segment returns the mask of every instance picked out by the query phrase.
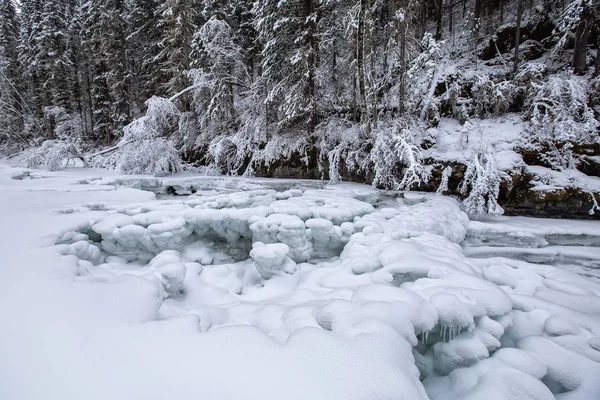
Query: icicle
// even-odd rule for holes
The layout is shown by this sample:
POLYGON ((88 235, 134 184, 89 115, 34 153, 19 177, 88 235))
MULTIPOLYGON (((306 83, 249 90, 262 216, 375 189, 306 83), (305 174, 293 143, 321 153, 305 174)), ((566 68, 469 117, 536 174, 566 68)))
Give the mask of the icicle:
POLYGON ((429 331, 422 331, 421 334, 421 340, 424 345, 427 345, 428 337, 428 335, 429 331))

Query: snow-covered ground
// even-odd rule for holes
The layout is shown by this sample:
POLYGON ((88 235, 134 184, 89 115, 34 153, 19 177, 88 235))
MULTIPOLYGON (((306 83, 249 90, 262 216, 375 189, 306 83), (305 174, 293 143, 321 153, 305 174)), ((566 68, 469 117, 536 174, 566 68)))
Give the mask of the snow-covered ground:
POLYGON ((452 198, 412 193, 400 197, 358 184, 325 185, 320 182, 183 176, 174 178, 120 177, 106 170, 74 169, 55 172, 29 172, 0 165, 1 246, 0 313, 0 399, 428 399, 600 399, 600 222, 538 220, 500 217, 483 221, 470 221, 452 198), (163 196, 170 190, 187 196, 163 196))

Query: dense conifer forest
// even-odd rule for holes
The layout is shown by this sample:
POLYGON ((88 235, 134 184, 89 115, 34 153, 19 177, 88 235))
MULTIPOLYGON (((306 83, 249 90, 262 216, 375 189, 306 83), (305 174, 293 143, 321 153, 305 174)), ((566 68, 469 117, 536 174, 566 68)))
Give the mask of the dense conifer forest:
MULTIPOLYGON (((365 181, 393 189, 421 188, 466 194, 482 190, 476 209, 489 212, 495 208, 502 184, 516 175, 540 176, 526 166, 545 167, 552 173, 576 170, 595 176, 600 170, 598 145, 600 13, 597 0, 257 0, 21 0, 1 0, 0 5, 0 142, 4 153, 22 166, 62 167, 64 158, 80 159, 89 165, 120 169, 124 173, 168 174, 191 168, 204 173, 298 177, 365 181), (501 150, 507 146, 521 159, 508 166, 501 150), (503 136, 513 125, 518 125, 517 135, 503 136), (456 140, 444 145, 444 134, 456 140)), ((595 192, 578 183, 571 185, 582 191, 595 192)))

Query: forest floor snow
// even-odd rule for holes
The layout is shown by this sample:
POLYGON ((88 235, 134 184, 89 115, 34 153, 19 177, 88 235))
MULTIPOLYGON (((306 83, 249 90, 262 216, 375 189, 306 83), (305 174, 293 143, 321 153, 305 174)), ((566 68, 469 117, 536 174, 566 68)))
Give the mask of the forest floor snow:
POLYGON ((596 399, 600 397, 600 260, 600 224, 596 222, 540 220, 502 217, 470 222, 454 199, 428 194, 391 195, 359 184, 326 185, 312 181, 180 177, 167 182, 195 182, 196 194, 155 198, 167 181, 144 177, 120 177, 109 171, 78 168, 56 172, 27 171, 0 165, 1 249, 0 312, 4 319, 0 333, 0 399, 194 399, 430 399, 596 399), (155 192, 131 188, 151 186, 155 192))

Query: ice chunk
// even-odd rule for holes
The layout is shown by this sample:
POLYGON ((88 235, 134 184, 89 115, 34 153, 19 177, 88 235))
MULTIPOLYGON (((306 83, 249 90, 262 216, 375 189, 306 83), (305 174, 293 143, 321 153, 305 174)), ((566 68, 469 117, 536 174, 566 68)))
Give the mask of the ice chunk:
POLYGON ((305 224, 299 219, 289 219, 282 221, 277 238, 282 243, 288 245, 289 249, 289 257, 296 262, 302 262, 311 258, 313 254, 313 245, 306 234, 305 224))
POLYGON ((466 304, 459 299, 454 293, 447 293, 443 292, 434 295, 430 298, 430 302, 436 306, 440 323, 442 325, 446 327, 450 327, 458 332, 464 328, 469 328, 474 326, 474 322, 473 315, 466 304))
POLYGON ((312 245, 307 237, 306 232, 305 224, 297 215, 277 214, 270 215, 265 218, 256 218, 258 221, 251 224, 250 228, 253 234, 252 238, 253 242, 272 243, 282 243, 288 245, 290 250, 289 257, 296 262, 302 262, 308 260, 312 255, 312 245))
POLYGON ((289 249, 287 245, 281 243, 271 244, 265 244, 261 242, 253 243, 253 248, 250 253, 250 255, 254 261, 254 264, 261 277, 266 280, 271 278, 275 275, 283 273, 292 274, 296 271, 296 264, 288 257, 289 249))
POLYGON ((310 230, 310 237, 313 244, 313 257, 318 258, 324 258, 339 255, 342 250, 342 231, 340 227, 336 226, 329 220, 322 218, 315 218, 306 221, 306 225, 310 230))

